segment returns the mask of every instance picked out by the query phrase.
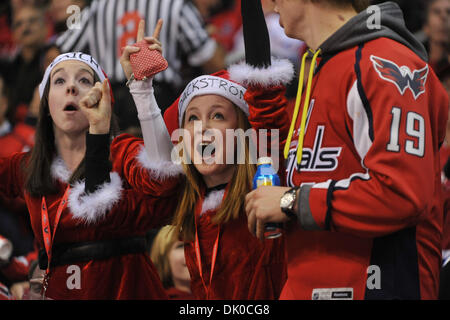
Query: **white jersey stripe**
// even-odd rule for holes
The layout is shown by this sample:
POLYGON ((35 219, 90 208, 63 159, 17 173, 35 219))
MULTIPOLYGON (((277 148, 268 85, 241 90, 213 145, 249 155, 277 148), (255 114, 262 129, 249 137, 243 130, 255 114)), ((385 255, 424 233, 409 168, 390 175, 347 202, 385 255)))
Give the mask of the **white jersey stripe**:
POLYGON ((355 147, 361 159, 361 163, 365 169, 364 160, 367 153, 372 145, 372 141, 369 135, 369 119, 358 91, 357 85, 357 81, 355 81, 348 95, 347 100, 347 108, 348 114, 353 121, 353 139, 355 147))

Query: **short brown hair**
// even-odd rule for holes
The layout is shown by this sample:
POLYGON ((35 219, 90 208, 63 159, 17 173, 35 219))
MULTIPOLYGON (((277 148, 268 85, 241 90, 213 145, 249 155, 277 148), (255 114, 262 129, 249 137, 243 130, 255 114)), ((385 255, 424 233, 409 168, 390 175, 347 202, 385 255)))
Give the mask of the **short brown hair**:
POLYGON ((345 7, 351 5, 355 10, 358 13, 366 9, 370 4, 370 0, 312 0, 310 1, 314 3, 325 2, 333 6, 338 7, 345 7))

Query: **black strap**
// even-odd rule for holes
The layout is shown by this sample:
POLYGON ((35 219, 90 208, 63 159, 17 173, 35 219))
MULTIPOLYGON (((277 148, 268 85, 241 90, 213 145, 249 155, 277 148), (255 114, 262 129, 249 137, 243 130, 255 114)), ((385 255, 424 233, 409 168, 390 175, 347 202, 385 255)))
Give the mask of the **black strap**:
POLYGON ((216 191, 222 190, 226 189, 226 188, 228 184, 229 183, 224 183, 226 184, 222 184, 209 188, 206 189, 205 196, 208 196, 211 192, 216 191))
POLYGON ((92 193, 96 191, 99 186, 106 182, 110 182, 110 173, 112 166, 109 160, 110 150, 110 134, 92 134, 86 133, 86 145, 85 168, 85 174, 86 178, 85 189, 86 193, 92 193))
POLYGON ((254 67, 265 68, 271 65, 270 39, 262 7, 260 0, 243 0, 241 3, 241 11, 243 27, 246 63, 254 67))
MULTIPOLYGON (((116 256, 148 252, 149 248, 148 242, 145 236, 138 237, 90 242, 70 243, 54 245, 52 257, 51 266, 52 267, 63 265, 67 265, 96 260, 104 260, 116 256)), ((48 261, 47 255, 44 249, 39 250, 39 267, 43 270, 47 269, 48 261)))

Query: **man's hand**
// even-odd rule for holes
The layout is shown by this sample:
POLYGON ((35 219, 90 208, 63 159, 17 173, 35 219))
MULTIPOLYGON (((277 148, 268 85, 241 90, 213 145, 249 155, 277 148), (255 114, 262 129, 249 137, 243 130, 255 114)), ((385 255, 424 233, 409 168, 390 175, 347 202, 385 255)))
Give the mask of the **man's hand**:
POLYGON ((280 223, 288 221, 290 219, 281 211, 280 204, 280 200, 284 193, 290 189, 289 187, 266 186, 262 186, 247 194, 245 202, 245 208, 247 215, 249 231, 261 240, 264 239, 264 225, 269 222, 280 223))
POLYGON ((111 103, 111 98, 109 85, 107 79, 103 83, 97 82, 93 88, 81 99, 79 104, 81 110, 88 120, 90 125, 89 129, 89 133, 94 134, 105 134, 109 133, 112 110, 111 103))
MULTIPOLYGON (((144 40, 149 44, 149 49, 159 51, 162 55, 162 43, 158 40, 163 23, 163 19, 159 19, 156 26, 152 37, 145 37, 145 20, 141 20, 138 27, 137 42, 144 40)), ((140 48, 132 45, 130 45, 123 48, 123 52, 120 58, 120 62, 127 79, 129 80, 133 72, 130 61, 130 54, 136 53, 140 51, 140 48)))

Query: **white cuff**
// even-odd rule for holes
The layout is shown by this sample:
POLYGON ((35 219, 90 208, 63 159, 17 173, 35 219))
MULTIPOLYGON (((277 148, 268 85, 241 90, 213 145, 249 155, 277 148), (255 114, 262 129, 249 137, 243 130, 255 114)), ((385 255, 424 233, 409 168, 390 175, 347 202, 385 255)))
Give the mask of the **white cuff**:
POLYGON ((138 162, 141 166, 149 171, 150 177, 160 181, 168 178, 175 177, 184 173, 183 168, 181 164, 173 163, 171 160, 167 161, 162 160, 160 161, 155 161, 150 159, 143 146, 137 157, 138 162))
POLYGON ((123 188, 122 187, 122 182, 118 174, 113 171, 110 175, 111 182, 106 182, 98 187, 94 193, 88 194, 85 193, 85 181, 78 182, 70 189, 68 206, 70 209, 74 218, 79 219, 88 224, 95 223, 101 219, 120 201, 123 188))
POLYGON ((11 241, 8 241, 10 240, 4 238, 0 238, 0 265, 1 265, 8 262, 12 254, 13 248, 11 241))
POLYGON ((446 266, 450 261, 450 249, 446 250, 443 250, 442 253, 442 267, 446 266))
POLYGON ((226 190, 218 190, 211 192, 204 200, 202 206, 201 215, 211 210, 217 209, 222 203, 224 199, 223 199, 225 191, 226 190))
POLYGON ((230 79, 247 86, 256 86, 269 87, 283 85, 287 85, 293 79, 294 73, 293 63, 286 59, 277 59, 272 57, 272 64, 267 68, 258 68, 249 65, 243 62, 230 66, 228 69, 230 75, 230 79))
POLYGON ((160 108, 158 106, 154 94, 154 90, 152 84, 152 78, 140 81, 135 80, 130 83, 129 89, 135 103, 138 114, 139 120, 146 120, 151 119, 161 114, 160 108))

